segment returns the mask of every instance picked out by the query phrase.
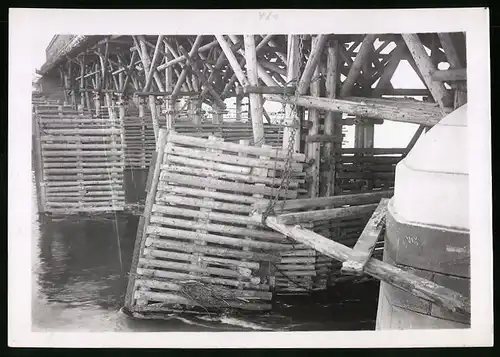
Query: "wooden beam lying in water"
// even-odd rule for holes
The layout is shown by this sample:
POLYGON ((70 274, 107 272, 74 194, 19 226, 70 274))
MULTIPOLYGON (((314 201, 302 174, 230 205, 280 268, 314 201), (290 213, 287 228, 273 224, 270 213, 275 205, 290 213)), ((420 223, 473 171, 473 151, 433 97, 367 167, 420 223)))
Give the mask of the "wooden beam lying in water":
MULTIPOLYGON (((457 313, 459 313, 470 319, 471 310, 470 303, 470 299, 452 290, 420 277, 402 269, 373 258, 371 258, 366 264, 363 272, 389 284, 412 294, 415 296, 457 313)), ((339 261, 344 262, 350 257, 352 250, 344 245, 324 237, 307 229, 297 226, 285 225, 278 222, 276 217, 266 217, 265 224, 269 227, 299 242, 309 246, 321 253, 339 261)), ((253 216, 258 222, 262 221, 262 216, 257 214, 253 216)))
POLYGON ((365 266, 369 259, 370 259, 376 244, 383 231, 385 224, 385 218, 389 199, 382 199, 364 229, 352 250, 350 256, 347 261, 344 261, 342 265, 341 272, 345 274, 356 275, 362 275, 365 266))

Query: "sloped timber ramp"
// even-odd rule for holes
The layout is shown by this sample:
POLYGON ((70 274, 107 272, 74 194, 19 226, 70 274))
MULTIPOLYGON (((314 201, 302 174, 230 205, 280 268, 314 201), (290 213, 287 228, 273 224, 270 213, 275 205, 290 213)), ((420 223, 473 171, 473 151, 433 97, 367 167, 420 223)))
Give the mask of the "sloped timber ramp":
MULTIPOLYGON (((276 285, 275 276, 288 275, 289 271, 279 273, 274 270, 282 262, 280 254, 296 249, 312 249, 301 244, 294 244, 283 235, 264 226, 252 219, 255 204, 265 204, 276 195, 288 154, 279 148, 249 146, 247 142, 235 143, 225 142, 220 138, 211 137, 207 139, 187 136, 161 129, 158 146, 148 180, 145 210, 139 224, 126 298, 125 306, 135 317, 146 318, 154 315, 176 311, 205 312, 237 309, 244 310, 270 310, 272 293, 276 285)), ((280 197, 296 198, 305 159, 304 154, 293 154, 289 162, 292 172, 288 191, 280 191, 280 197)), ((310 268, 309 275, 314 275, 315 266, 311 264, 302 268, 302 274, 310 268)))

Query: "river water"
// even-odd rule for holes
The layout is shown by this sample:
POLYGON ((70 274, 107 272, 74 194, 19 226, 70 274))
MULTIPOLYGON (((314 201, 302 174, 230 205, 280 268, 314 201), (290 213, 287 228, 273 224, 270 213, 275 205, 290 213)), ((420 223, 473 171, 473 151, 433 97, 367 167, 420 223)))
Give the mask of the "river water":
MULTIPOLYGON (((374 281, 359 283, 348 283, 338 284, 324 293, 319 293, 313 297, 299 296, 283 296, 276 298, 272 312, 233 319, 211 317, 202 319, 173 317, 168 320, 134 320, 119 311, 123 305, 137 227, 139 220, 137 216, 122 214, 86 218, 80 217, 49 217, 37 214, 35 193, 33 193, 32 214, 33 279, 32 284, 32 331, 112 332, 123 331, 158 332, 167 331, 206 331, 277 330, 302 331, 335 330, 374 330, 378 293, 378 283, 374 281)), ((146 172, 127 172, 125 177, 127 200, 134 203, 144 198, 143 190, 146 172)))

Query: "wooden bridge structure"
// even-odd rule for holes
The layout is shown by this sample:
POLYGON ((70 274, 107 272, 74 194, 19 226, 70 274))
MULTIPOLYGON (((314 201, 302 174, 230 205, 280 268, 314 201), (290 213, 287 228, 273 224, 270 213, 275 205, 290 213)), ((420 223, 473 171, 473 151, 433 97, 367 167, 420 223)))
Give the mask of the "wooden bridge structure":
POLYGON ((126 304, 138 314, 163 311, 165 302, 178 306, 206 306, 186 296, 202 291, 181 284, 185 279, 237 289, 230 292, 212 286, 210 293, 230 294, 223 300, 233 308, 267 310, 271 292, 307 291, 326 287, 330 278, 348 272, 364 272, 451 309, 467 313, 470 307, 466 298, 394 269, 370 257, 384 241, 379 222, 385 199, 392 196, 395 166, 411 149, 421 134, 467 101, 465 33, 387 34, 200 35, 186 36, 156 35, 67 36, 39 71, 42 99, 34 103, 38 160, 37 170, 44 211, 63 210, 78 213, 79 207, 122 210, 123 170, 130 168, 149 169, 148 197, 138 235, 126 304), (420 125, 405 148, 374 148, 374 129, 387 120, 420 125), (401 62, 406 60, 424 84, 425 89, 394 89, 390 80, 401 62), (345 127, 354 126, 354 148, 342 147, 345 127), (266 111, 265 102, 281 103, 279 120, 266 111), (228 102, 235 102, 235 118, 228 119, 228 102), (299 247, 291 246, 284 236, 300 241, 299 247), (48 187, 67 187, 55 196, 48 187), (254 251, 258 249, 279 251, 278 255, 254 251), (109 130, 108 134, 97 135, 91 130, 109 130), (250 106, 247 112, 242 109, 245 102, 250 106), (46 159, 67 156, 72 159, 46 159), (110 194, 104 186, 113 186, 110 194), (95 202, 112 202, 111 206, 95 202), (58 105, 50 101, 57 97, 58 105))

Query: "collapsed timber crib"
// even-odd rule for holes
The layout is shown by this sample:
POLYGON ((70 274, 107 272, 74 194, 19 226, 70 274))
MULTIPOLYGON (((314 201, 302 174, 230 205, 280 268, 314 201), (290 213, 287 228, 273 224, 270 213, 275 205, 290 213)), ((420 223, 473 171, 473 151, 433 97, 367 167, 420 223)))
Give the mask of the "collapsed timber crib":
MULTIPOLYGON (((235 144, 213 137, 208 139, 185 136, 162 129, 159 144, 159 149, 149 186, 144 215, 140 221, 125 306, 138 316, 149 313, 177 310, 216 309, 237 308, 247 310, 269 310, 273 291, 288 291, 291 281, 313 284, 311 280, 322 267, 316 259, 314 250, 299 244, 293 244, 280 234, 272 232, 250 218, 255 204, 267 204, 276 192, 285 163, 287 153, 278 148, 249 146, 248 143, 235 144)), ((297 198, 297 188, 301 182, 299 174, 303 171, 304 154, 293 154, 291 168, 293 172, 288 192, 281 192, 280 197, 297 198)))
POLYGON ((35 135, 36 169, 39 185, 39 212, 62 214, 70 214, 120 211, 124 209, 125 197, 123 178, 123 160, 122 129, 120 123, 116 120, 108 118, 101 118, 85 115, 67 106, 51 105, 36 105, 34 115, 35 135))

